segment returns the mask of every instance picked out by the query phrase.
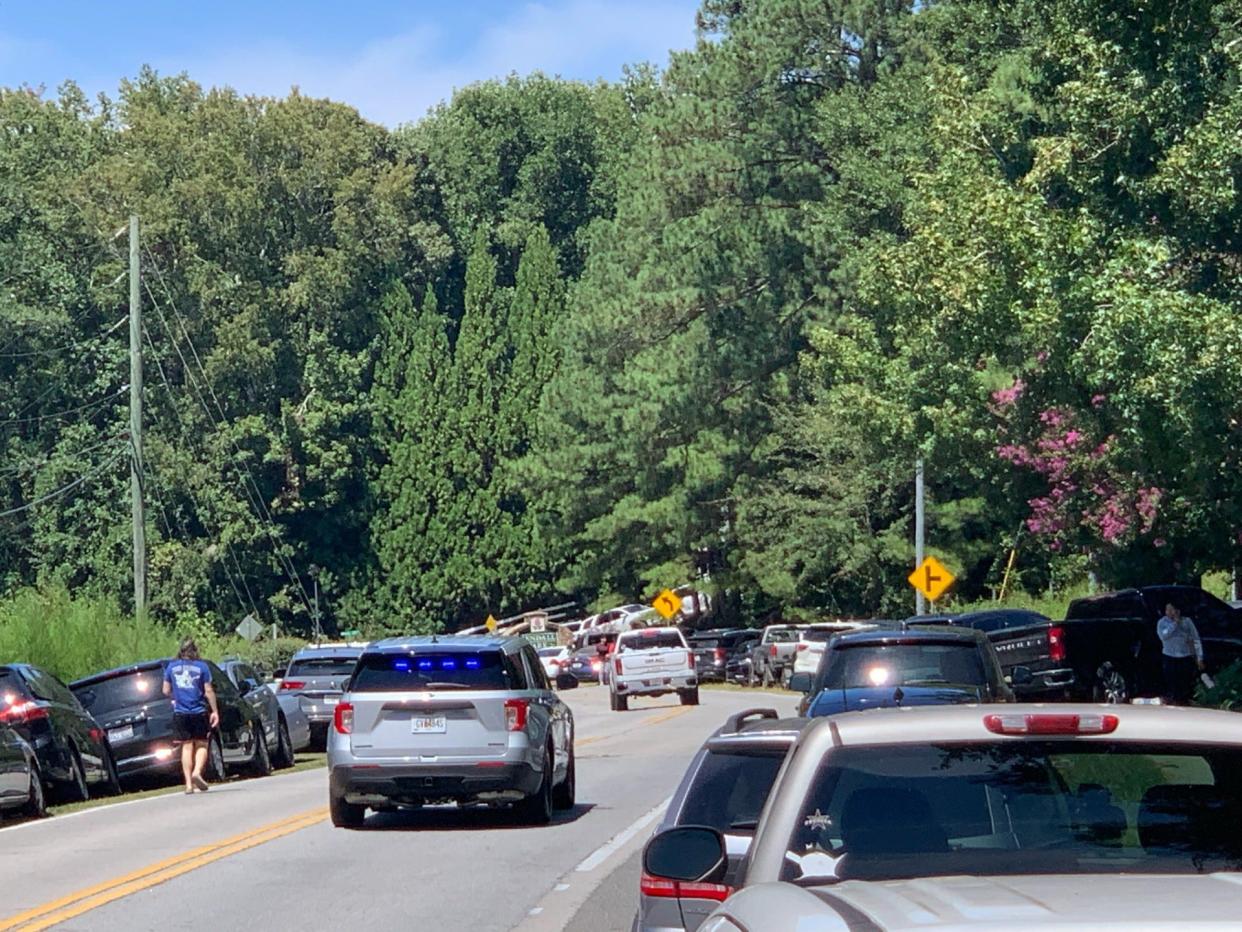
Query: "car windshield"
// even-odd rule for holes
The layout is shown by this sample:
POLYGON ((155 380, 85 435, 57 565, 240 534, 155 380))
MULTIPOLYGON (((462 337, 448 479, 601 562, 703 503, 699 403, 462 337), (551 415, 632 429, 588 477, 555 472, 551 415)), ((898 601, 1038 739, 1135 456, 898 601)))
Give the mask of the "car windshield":
POLYGON ((1242 753, 1238 749, 1107 742, 1021 742, 985 746, 965 745, 846 748, 832 752, 813 782, 788 844, 783 878, 805 884, 848 879, 880 880, 956 874, 993 875, 1107 873, 1197 873, 1242 869, 1242 835, 1235 830, 1242 813, 1242 753))
POLYGON ((326 657, 293 658, 285 677, 347 676, 351 674, 357 661, 355 657, 326 657))
POLYGON ((960 685, 979 686, 987 684, 986 672, 975 644, 902 643, 898 644, 868 644, 839 646, 829 651, 822 685, 823 689, 840 689, 929 685, 960 685))
POLYGON ((621 649, 630 651, 669 648, 681 648, 685 646, 680 634, 676 631, 658 630, 653 629, 626 636, 621 642, 621 649))
POLYGON ((679 825, 705 825, 727 833, 752 834, 785 755, 785 748, 776 751, 769 750, 728 752, 714 750, 707 754, 688 789, 684 805, 677 818, 679 825))
POLYGON ((359 661, 348 691, 352 693, 443 689, 462 690, 502 690, 522 687, 510 680, 501 652, 494 651, 388 653, 364 655, 359 661))
POLYGON ((120 675, 87 685, 74 687, 73 692, 85 708, 95 717, 156 700, 162 700, 163 672, 161 668, 120 675))

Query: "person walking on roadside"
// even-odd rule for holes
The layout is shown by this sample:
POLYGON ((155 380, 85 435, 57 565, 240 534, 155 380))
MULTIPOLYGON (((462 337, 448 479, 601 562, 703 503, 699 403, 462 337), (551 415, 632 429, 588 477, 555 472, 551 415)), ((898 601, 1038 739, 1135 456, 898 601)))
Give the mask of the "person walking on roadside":
POLYGON ((172 699, 174 714, 173 736, 180 742, 182 767, 186 793, 191 794, 196 789, 204 793, 210 787, 202 775, 208 756, 208 743, 210 734, 219 724, 219 712, 210 667, 200 659, 197 646, 193 638, 186 638, 181 643, 177 658, 166 665, 164 674, 163 693, 172 699))
POLYGON ((1204 670, 1203 647, 1198 631, 1191 619, 1183 616, 1177 607, 1171 603, 1166 605, 1165 615, 1157 622, 1157 632, 1162 644, 1162 658, 1166 701, 1178 705, 1190 703, 1193 698, 1197 674, 1204 670))

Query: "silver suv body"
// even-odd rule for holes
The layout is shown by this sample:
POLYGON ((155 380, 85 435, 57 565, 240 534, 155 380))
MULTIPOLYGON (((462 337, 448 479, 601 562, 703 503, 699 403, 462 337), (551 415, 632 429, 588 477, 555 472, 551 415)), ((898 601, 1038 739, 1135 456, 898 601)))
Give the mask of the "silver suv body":
MULTIPOLYGON (((541 824, 550 820, 553 808, 572 809, 575 789, 574 726, 571 709, 555 694, 533 647, 523 638, 480 636, 389 638, 364 649, 337 708, 328 740, 329 800, 334 825, 360 827, 367 808, 386 809, 450 802, 462 804, 515 805, 523 819, 541 824)), ((558 685, 566 689, 577 685, 572 676, 564 676, 558 685)))
POLYGON ((335 709, 362 649, 348 646, 305 647, 291 658, 280 686, 280 695, 297 697, 300 710, 305 714, 310 725, 312 746, 320 747, 324 744, 334 718, 335 709))

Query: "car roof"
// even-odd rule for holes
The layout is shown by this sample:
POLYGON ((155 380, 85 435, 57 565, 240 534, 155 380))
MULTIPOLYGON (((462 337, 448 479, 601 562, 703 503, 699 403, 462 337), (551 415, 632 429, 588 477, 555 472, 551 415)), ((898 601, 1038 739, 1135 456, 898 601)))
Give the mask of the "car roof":
POLYGON ((310 646, 298 650, 291 659, 302 659, 318 657, 345 657, 356 658, 361 655, 364 648, 360 646, 310 646))
POLYGON ((907 643, 919 644, 974 643, 987 640, 986 634, 972 628, 929 625, 901 626, 871 628, 840 634, 832 642, 833 647, 850 647, 865 644, 907 643))
POLYGON ((145 661, 98 672, 79 679, 68 684, 71 689, 94 684, 121 676, 159 669, 162 671, 166 664, 172 661, 170 657, 164 659, 145 661))
POLYGON ((368 653, 396 653, 419 649, 432 648, 440 650, 460 650, 464 651, 497 650, 515 651, 530 643, 525 638, 515 636, 492 635, 424 635, 388 638, 372 643, 364 650, 368 653))
POLYGON ((776 710, 769 708, 751 708, 731 715, 709 738, 706 743, 707 750, 723 750, 729 748, 770 744, 790 745, 812 720, 805 717, 794 717, 780 718, 776 710))

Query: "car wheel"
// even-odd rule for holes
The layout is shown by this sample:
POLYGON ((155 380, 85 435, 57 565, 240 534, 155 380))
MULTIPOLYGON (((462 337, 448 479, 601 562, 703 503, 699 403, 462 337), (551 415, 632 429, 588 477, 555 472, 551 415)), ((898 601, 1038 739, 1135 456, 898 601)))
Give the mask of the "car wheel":
POLYGON ((1113 704, 1123 704, 1129 701, 1131 693, 1129 685, 1123 672, 1109 660, 1101 665, 1096 674, 1096 681, 1093 691, 1093 698, 1098 702, 1113 704))
POLYGON ((68 778, 57 786, 57 794, 64 802, 81 802, 89 799, 89 790, 82 761, 76 747, 71 746, 69 751, 70 761, 70 772, 68 778))
POLYGON ((612 710, 623 712, 628 711, 628 696, 610 693, 610 702, 612 710))
POLYGON ((279 719, 278 728, 278 743, 277 752, 273 762, 278 769, 286 769, 294 765, 295 757, 287 723, 283 716, 279 719))
POLYGON ((266 740, 261 725, 256 723, 253 727, 253 732, 255 743, 255 748, 249 770, 251 775, 257 777, 269 776, 272 772, 272 763, 266 740))
POLYGON ((553 795, 553 803, 555 808, 559 810, 570 810, 575 806, 576 788, 575 757, 572 746, 569 751, 566 775, 562 783, 556 786, 553 795))
POLYGON ((686 706, 695 706, 699 705, 699 691, 697 687, 696 689, 681 690, 679 694, 681 705, 686 706))
POLYGON ((761 681, 762 687, 766 689, 771 687, 773 683, 772 671, 769 665, 765 664, 762 670, 761 681))
POLYGON ((546 752, 541 781, 536 791, 517 804, 515 808, 521 821, 531 824, 546 824, 551 820, 553 811, 553 782, 554 778, 552 750, 550 746, 546 752))
POLYGON ((121 794, 121 786, 114 755, 110 747, 105 743, 102 753, 104 774, 102 785, 105 794, 112 796, 121 794))
POLYGON ((336 827, 341 828, 356 829, 364 826, 366 810, 365 806, 349 803, 341 796, 330 794, 329 799, 329 811, 332 824, 336 827))
POLYGON ((18 810, 20 815, 28 818, 39 819, 47 816, 46 799, 42 779, 37 768, 32 765, 29 776, 28 801, 18 810))
POLYGON ((208 756, 206 766, 206 777, 209 782, 223 782, 226 778, 226 768, 222 749, 218 735, 212 735, 208 742, 208 756))
POLYGON ((792 676, 792 668, 788 666, 782 670, 780 679, 781 687, 784 689, 788 689, 792 676))
POLYGON ((324 724, 312 724, 310 728, 310 750, 317 752, 322 752, 326 750, 328 729, 328 725, 324 724))

